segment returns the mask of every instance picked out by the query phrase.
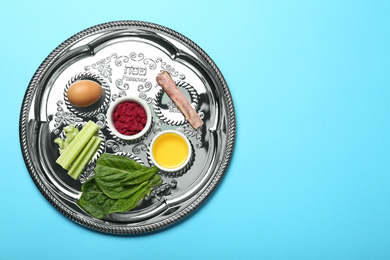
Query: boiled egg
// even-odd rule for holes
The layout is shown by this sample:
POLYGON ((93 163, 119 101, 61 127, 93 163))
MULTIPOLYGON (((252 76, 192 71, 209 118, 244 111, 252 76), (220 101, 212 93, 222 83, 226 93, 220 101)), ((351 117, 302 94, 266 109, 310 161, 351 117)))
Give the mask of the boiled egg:
POLYGON ((94 81, 90 80, 79 80, 72 84, 68 89, 67 93, 67 97, 70 103, 75 106, 80 107, 85 107, 89 106, 93 104, 99 100, 102 94, 102 89, 101 85, 94 81))

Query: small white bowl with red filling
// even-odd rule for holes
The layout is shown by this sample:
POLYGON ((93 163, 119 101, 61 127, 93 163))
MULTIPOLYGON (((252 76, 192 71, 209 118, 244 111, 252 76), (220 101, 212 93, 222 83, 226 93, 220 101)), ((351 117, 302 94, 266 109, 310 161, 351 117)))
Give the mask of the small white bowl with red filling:
POLYGON ((137 140, 143 136, 147 133, 151 125, 152 118, 150 109, 146 102, 141 99, 137 97, 130 96, 126 96, 117 99, 111 103, 107 111, 107 123, 112 133, 121 139, 127 141, 133 141, 137 140))

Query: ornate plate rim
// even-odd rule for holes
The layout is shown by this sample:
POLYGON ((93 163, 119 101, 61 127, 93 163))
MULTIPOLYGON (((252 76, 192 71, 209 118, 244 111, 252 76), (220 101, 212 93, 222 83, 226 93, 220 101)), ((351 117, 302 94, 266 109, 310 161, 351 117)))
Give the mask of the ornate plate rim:
POLYGON ((105 233, 120 234, 138 234, 152 232, 166 227, 177 222, 187 216, 197 208, 210 196, 217 186, 225 173, 232 157, 235 142, 236 126, 235 112, 232 98, 226 82, 221 72, 211 58, 196 44, 191 40, 183 35, 169 28, 156 24, 148 22, 129 20, 123 20, 104 23, 96 25, 79 32, 66 40, 50 53, 35 72, 29 84, 23 99, 20 115, 19 126, 19 132, 20 144, 24 161, 31 177, 39 190, 50 203, 59 211, 68 218, 77 223, 88 228, 105 233), (222 87, 227 109, 228 119, 226 151, 223 155, 222 163, 220 164, 215 176, 209 185, 199 196, 199 197, 184 209, 169 218, 154 223, 141 226, 133 227, 117 225, 107 225, 95 223, 84 218, 73 212, 64 205, 52 194, 39 177, 36 169, 28 152, 27 137, 27 129, 29 109, 37 86, 45 72, 49 69, 54 60, 64 52, 68 46, 89 35, 113 29, 129 28, 131 27, 139 27, 156 30, 174 38, 199 55, 210 67, 217 77, 218 82, 222 87))

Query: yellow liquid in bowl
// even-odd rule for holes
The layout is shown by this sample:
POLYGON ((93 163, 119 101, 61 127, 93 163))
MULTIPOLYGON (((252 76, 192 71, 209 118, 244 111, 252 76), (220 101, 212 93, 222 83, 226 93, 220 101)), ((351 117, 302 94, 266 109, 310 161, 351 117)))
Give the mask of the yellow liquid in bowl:
POLYGON ((186 141, 183 138, 183 137, 174 133, 167 133, 158 137, 155 141, 152 150, 153 156, 155 161, 161 166, 168 169, 174 169, 181 166, 185 162, 188 157, 189 152, 189 148, 186 141))

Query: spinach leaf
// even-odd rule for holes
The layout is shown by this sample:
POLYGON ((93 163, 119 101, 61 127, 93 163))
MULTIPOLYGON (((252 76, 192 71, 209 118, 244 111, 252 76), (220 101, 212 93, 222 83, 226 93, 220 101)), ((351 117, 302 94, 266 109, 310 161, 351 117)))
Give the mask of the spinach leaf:
POLYGON ((119 199, 112 205, 107 213, 108 214, 116 212, 125 212, 130 210, 137 206, 140 201, 147 195, 150 193, 151 189, 146 187, 146 188, 141 189, 135 194, 132 197, 123 199, 119 199))
POLYGON ((144 166, 141 164, 137 162, 126 157, 105 153, 104 153, 99 157, 98 161, 100 165, 103 165, 108 166, 126 171, 131 171, 143 169, 147 169, 149 167, 144 166))
POLYGON ((136 193, 140 188, 139 186, 145 187, 149 179, 158 172, 158 168, 154 166, 149 168, 138 163, 128 158, 116 155, 107 154, 103 153, 99 158, 95 169, 95 175, 96 181, 101 190, 108 196, 113 199, 117 199, 126 198, 136 193))
POLYGON ((96 182, 95 178, 91 178, 85 182, 82 186, 82 195, 76 203, 84 210, 96 218, 101 219, 106 215, 109 210, 116 201, 116 200, 110 198, 101 191, 96 182))
POLYGON ((148 187, 152 187, 157 186, 162 184, 162 180, 160 176, 159 175, 155 175, 149 180, 148 187))
POLYGON ((147 185, 139 189, 133 196, 129 198, 119 199, 112 205, 107 213, 108 214, 115 212, 124 212, 128 211, 137 206, 140 201, 147 195, 151 193, 151 187, 153 187, 162 184, 162 181, 160 175, 156 175, 147 182, 147 185))
POLYGON ((98 160, 95 170, 95 176, 85 182, 82 186, 82 194, 77 203, 82 209, 96 218, 101 219, 108 214, 116 212, 125 212, 130 210, 137 206, 142 199, 151 192, 151 187, 157 186, 162 184, 161 177, 155 173, 159 170, 152 167, 146 167, 130 159, 116 155, 102 154, 98 160), (126 165, 130 168, 125 169, 121 166, 126 165), (144 181, 133 181, 138 179, 144 181), (136 182, 138 184, 128 184, 136 182), (129 175, 134 176, 129 178, 129 175))

